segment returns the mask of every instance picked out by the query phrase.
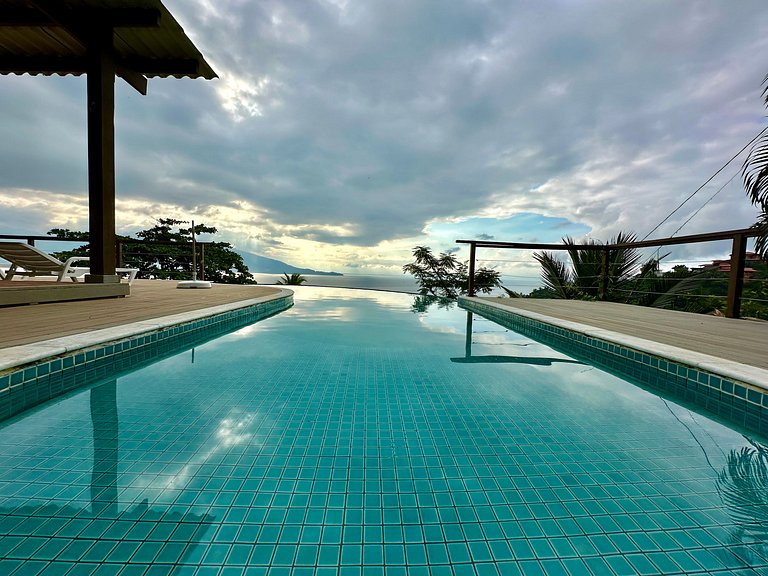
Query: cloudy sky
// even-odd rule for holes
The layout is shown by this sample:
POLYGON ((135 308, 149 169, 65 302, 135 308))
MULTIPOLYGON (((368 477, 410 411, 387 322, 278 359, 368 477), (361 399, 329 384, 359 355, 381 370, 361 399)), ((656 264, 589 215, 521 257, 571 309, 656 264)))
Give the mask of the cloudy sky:
MULTIPOLYGON (((317 269, 365 273, 398 273, 416 244, 427 244, 439 251, 453 249, 457 238, 491 238, 508 241, 555 242, 565 235, 606 240, 621 230, 644 236, 767 125, 760 95, 768 66, 768 13, 763 0, 449 0, 164 0, 220 77, 217 81, 152 79, 145 98, 118 79, 116 103, 118 229, 125 234, 150 226, 155 219, 168 216, 206 222, 238 248, 317 269)), ((85 78, 5 76, 0 77, 0 229, 4 233, 41 234, 53 227, 87 229, 85 78)), ((652 235, 668 236, 699 210, 679 235, 751 226, 756 216, 737 175, 741 158, 727 168, 652 235)), ((729 252, 726 245, 676 249, 673 258, 708 258, 729 252)), ((524 274, 517 262, 495 262, 507 274, 524 274)), ((512 260, 531 256, 487 253, 485 257, 512 260)))

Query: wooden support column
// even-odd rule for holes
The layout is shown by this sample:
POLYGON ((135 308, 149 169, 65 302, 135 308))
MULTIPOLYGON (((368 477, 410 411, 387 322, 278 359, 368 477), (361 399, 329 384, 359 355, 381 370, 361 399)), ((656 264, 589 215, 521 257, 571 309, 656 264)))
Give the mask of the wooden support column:
POLYGON ((116 67, 114 57, 112 28, 97 29, 88 44, 87 87, 88 111, 88 173, 89 201, 90 265, 90 274, 85 276, 85 281, 93 283, 116 283, 120 281, 116 273, 115 230, 114 89, 116 67))
POLYGON ((468 278, 468 282, 467 293, 469 297, 474 296, 474 287, 475 265, 476 245, 473 241, 470 245, 470 254, 469 261, 468 278))
POLYGON ((731 267, 728 288, 726 312, 726 317, 733 318, 740 318, 741 299, 743 288, 747 240, 747 236, 742 234, 738 234, 733 237, 733 241, 731 257, 731 267))
POLYGON ((201 244, 201 251, 200 274, 200 280, 205 280, 205 244, 201 244))

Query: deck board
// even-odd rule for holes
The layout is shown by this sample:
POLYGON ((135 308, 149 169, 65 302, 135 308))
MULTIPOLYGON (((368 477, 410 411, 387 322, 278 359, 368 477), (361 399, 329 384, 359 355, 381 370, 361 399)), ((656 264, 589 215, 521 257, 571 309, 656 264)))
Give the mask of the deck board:
POLYGON ((515 298, 483 298, 508 307, 514 310, 515 308, 640 338, 761 368, 768 369, 768 322, 748 319, 736 319, 674 311, 609 302, 515 298))
POLYGON ((101 299, 27 305, 0 308, 0 349, 126 324, 259 297, 274 293, 279 289, 271 287, 248 285, 216 285, 211 289, 176 289, 176 281, 150 280, 136 280, 132 283, 130 296, 122 298, 101 299))

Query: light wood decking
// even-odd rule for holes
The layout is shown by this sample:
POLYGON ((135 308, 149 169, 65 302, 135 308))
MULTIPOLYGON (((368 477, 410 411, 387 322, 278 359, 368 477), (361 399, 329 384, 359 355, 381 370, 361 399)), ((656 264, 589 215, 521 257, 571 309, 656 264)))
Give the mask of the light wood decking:
POLYGON ((614 303, 570 300, 555 300, 488 298, 486 299, 513 309, 517 308, 560 319, 587 325, 733 361, 768 370, 768 322, 744 319, 735 319, 614 303))
POLYGON ((118 298, 26 305, 0 308, 0 348, 6 348, 109 327, 260 297, 277 292, 277 288, 261 286, 216 285, 211 289, 176 289, 176 281, 148 280, 135 280, 131 287, 131 296, 118 298))

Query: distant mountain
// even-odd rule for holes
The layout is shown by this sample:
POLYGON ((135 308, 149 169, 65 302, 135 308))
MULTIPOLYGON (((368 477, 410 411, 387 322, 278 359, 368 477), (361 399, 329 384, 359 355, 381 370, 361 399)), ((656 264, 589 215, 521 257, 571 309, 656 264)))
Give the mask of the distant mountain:
POLYGON ((296 267, 279 260, 274 259, 247 252, 236 250, 248 267, 251 273, 260 273, 279 274, 286 273, 291 274, 295 273, 313 275, 342 276, 343 274, 336 272, 331 272, 317 271, 312 269, 296 267))

